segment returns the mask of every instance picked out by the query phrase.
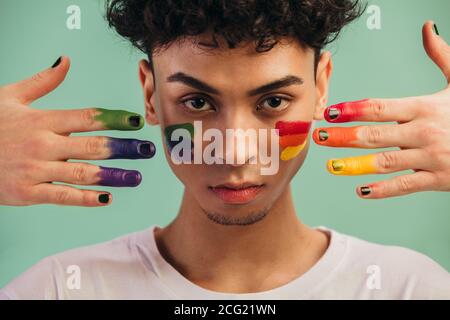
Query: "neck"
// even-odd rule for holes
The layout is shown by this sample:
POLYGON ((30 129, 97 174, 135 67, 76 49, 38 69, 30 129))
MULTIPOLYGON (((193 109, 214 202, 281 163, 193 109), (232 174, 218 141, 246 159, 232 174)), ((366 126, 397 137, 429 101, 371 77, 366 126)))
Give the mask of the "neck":
MULTIPOLYGON (((208 219, 193 197, 185 191, 179 214, 175 220, 167 227, 156 231, 157 243, 164 258, 186 277, 195 282, 203 284, 222 281, 229 283, 234 279, 242 278, 249 282, 246 290, 259 281, 251 277, 260 277, 265 279, 275 271, 279 274, 289 274, 291 279, 303 273, 317 261, 326 249, 328 241, 322 233, 309 228, 300 221, 296 214, 291 193, 290 185, 272 207, 265 218, 258 222, 245 226, 229 226, 217 224, 208 219)), ((269 283, 268 287, 275 285, 269 283)))

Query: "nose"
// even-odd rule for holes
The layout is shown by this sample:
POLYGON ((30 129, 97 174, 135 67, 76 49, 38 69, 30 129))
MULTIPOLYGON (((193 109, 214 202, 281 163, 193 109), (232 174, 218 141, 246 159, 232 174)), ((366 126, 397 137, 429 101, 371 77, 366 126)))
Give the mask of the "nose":
POLYGON ((256 164, 258 154, 259 134, 259 129, 248 120, 254 118, 254 115, 248 114, 244 111, 238 112, 239 108, 235 108, 235 112, 228 112, 222 123, 221 129, 224 139, 223 153, 219 151, 215 156, 222 161, 222 163, 230 165, 234 167, 239 167, 248 164, 256 164))

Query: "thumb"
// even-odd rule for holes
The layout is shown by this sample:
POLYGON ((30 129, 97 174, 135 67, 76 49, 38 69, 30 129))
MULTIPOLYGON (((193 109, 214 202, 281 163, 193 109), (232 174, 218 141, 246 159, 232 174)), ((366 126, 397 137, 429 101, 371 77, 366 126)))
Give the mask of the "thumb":
POLYGON ((441 70, 446 78, 448 83, 450 84, 450 47, 443 38, 439 36, 436 32, 435 25, 433 21, 427 21, 424 25, 422 30, 423 38, 423 44, 426 51, 428 55, 441 70))
POLYGON ((12 98, 19 101, 24 104, 28 104, 51 92, 63 82, 67 74, 70 67, 70 58, 62 56, 54 63, 52 67, 46 69, 36 74, 29 78, 6 86, 7 91, 11 94, 12 98))

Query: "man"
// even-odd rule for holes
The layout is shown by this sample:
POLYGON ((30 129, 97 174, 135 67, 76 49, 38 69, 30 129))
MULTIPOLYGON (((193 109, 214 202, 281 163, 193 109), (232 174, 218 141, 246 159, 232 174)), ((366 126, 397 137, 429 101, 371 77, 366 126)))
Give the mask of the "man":
MULTIPOLYGON (((314 121, 323 120, 328 98, 328 84, 333 69, 330 54, 321 50, 343 27, 362 13, 356 1, 217 1, 199 4, 195 1, 180 2, 115 0, 109 2, 108 19, 118 32, 149 55, 149 61, 140 61, 140 75, 145 101, 145 117, 148 124, 159 125, 166 142, 165 155, 173 171, 185 187, 178 215, 165 229, 156 226, 105 243, 69 251, 44 259, 0 291, 2 298, 99 299, 241 299, 383 299, 450 298, 450 274, 430 259, 409 249, 372 244, 325 228, 309 228, 297 216, 289 183, 305 161, 309 144, 307 137, 314 121), (230 154, 239 153, 239 147, 228 140, 211 154, 215 163, 189 163, 195 151, 187 149, 177 155, 184 160, 178 165, 175 151, 181 140, 173 139, 175 129, 186 129, 192 139, 188 145, 206 150, 206 142, 198 139, 199 121, 203 130, 278 130, 266 143, 243 152, 244 161, 224 161, 230 154), (272 140, 279 138, 280 155, 275 174, 261 175, 262 162, 252 162, 272 140)), ((330 170, 347 170, 349 166, 331 163, 330 170)), ((64 57, 59 68, 67 68, 68 62, 64 57)), ((360 168, 371 170, 369 160, 360 168)), ((323 134, 318 140, 325 141, 323 134)))

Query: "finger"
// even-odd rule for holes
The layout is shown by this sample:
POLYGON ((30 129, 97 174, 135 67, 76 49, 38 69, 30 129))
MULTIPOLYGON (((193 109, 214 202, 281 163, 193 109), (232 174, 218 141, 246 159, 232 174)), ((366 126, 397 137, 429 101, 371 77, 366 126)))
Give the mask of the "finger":
POLYGON ((314 141, 320 145, 328 147, 345 147, 370 149, 375 148, 400 147, 401 148, 417 148, 425 143, 419 138, 421 133, 405 124, 399 125, 393 125, 360 126, 352 127, 341 127, 319 128, 315 129, 312 136, 314 141))
POLYGON ((67 147, 58 149, 54 159, 62 160, 73 159, 91 160, 112 159, 147 159, 152 158, 155 154, 155 145, 150 141, 146 141, 134 139, 124 139, 96 136, 92 137, 60 137, 60 144, 67 147))
POLYGON ((144 118, 140 115, 136 113, 123 110, 112 110, 101 108, 87 108, 85 109, 61 110, 44 110, 47 114, 46 118, 48 127, 53 131, 57 133, 66 133, 105 130, 123 130, 121 131, 138 130, 144 126, 144 118))
POLYGON ((429 21, 424 24, 422 31, 423 37, 423 44, 426 51, 428 55, 441 70, 446 78, 448 83, 450 84, 450 47, 443 38, 438 35, 437 26, 436 28, 433 21, 429 21))
POLYGON ((61 57, 55 62, 54 66, 40 72, 27 79, 5 86, 6 90, 11 93, 14 99, 24 104, 28 104, 49 93, 59 86, 64 80, 70 67, 70 61, 68 57, 61 57))
POLYGON ((31 196, 34 202, 43 204, 46 203, 62 205, 90 207, 103 206, 109 205, 112 201, 112 195, 109 193, 99 191, 87 190, 81 190, 73 187, 48 183, 44 183, 33 186, 31 189, 31 196))
POLYGON ((430 160, 426 152, 420 149, 406 149, 408 150, 394 151, 389 151, 361 156, 338 159, 332 159, 327 162, 327 168, 329 172, 335 175, 341 175, 350 176, 372 174, 376 174, 391 173, 405 170, 414 169, 419 170, 424 169, 428 169, 432 162, 430 160))
POLYGON ((411 174, 397 176, 388 180, 357 187, 356 192, 361 198, 368 199, 377 199, 386 198, 410 194, 423 191, 433 191, 436 184, 436 177, 433 173, 426 171, 418 171, 418 172, 411 174))
POLYGON ((343 123, 357 121, 363 121, 386 122, 396 121, 402 123, 411 121, 416 118, 420 111, 420 107, 424 105, 422 101, 421 97, 407 97, 409 98, 393 99, 367 99, 356 101, 341 103, 327 107, 324 111, 325 120, 331 123, 343 123))
POLYGON ((45 181, 60 182, 81 185, 95 185, 115 187, 136 187, 141 183, 142 177, 139 171, 97 166, 85 163, 53 161, 54 162, 47 162, 45 167, 41 168, 36 177, 38 181, 45 181))

